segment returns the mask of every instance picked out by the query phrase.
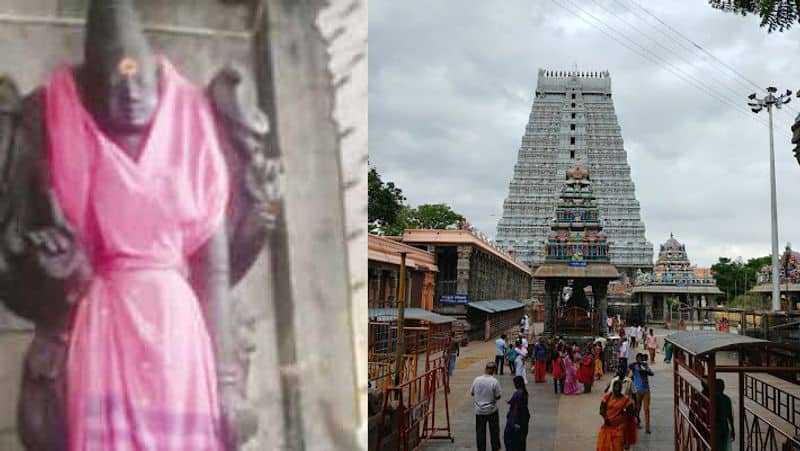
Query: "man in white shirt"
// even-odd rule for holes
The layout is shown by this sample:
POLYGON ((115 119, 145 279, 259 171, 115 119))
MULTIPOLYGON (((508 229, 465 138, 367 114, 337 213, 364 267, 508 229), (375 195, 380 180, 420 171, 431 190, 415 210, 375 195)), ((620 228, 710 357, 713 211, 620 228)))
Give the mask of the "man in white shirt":
POLYGON ((496 451, 501 449, 499 426, 499 415, 496 403, 501 397, 501 389, 499 383, 493 376, 495 369, 495 362, 487 362, 484 374, 475 378, 472 384, 471 393, 474 399, 474 404, 476 419, 476 438, 478 451, 486 451, 486 426, 488 422, 489 427, 492 451, 496 451))
POLYGON ((628 349, 629 349, 627 340, 623 340, 620 345, 618 351, 618 368, 623 368, 627 370, 628 366, 628 349))
POLYGON ((496 341, 495 368, 494 374, 498 374, 498 370, 500 375, 504 375, 504 363, 507 350, 506 335, 502 334, 496 341))

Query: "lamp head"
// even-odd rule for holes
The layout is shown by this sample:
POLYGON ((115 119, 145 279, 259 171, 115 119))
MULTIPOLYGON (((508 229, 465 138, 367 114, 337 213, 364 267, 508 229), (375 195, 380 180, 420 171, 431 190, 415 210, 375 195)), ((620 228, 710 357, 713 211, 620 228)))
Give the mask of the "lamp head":
POLYGON ((776 93, 778 88, 771 86, 767 88, 767 91, 771 93, 776 93))
MULTIPOLYGON (((749 95, 748 98, 752 100, 756 98, 756 93, 753 93, 749 95)), ((799 92, 800 94, 800 91, 799 92)))

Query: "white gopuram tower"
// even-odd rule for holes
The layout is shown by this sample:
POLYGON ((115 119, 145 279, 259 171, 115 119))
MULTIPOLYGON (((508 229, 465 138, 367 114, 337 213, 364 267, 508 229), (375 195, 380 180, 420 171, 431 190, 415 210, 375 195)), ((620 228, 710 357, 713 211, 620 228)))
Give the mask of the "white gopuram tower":
POLYGON ((586 167, 591 175, 605 234, 609 237, 611 263, 621 271, 630 274, 637 268, 651 270, 653 262, 653 245, 645 239, 645 228, 641 218, 621 133, 611 96, 611 80, 608 72, 553 71, 540 69, 535 97, 520 148, 508 194, 503 206, 503 214, 497 229, 497 243, 502 247, 513 246, 519 260, 531 267, 538 267, 544 260, 545 243, 553 218, 554 207, 568 168, 578 165, 586 167))

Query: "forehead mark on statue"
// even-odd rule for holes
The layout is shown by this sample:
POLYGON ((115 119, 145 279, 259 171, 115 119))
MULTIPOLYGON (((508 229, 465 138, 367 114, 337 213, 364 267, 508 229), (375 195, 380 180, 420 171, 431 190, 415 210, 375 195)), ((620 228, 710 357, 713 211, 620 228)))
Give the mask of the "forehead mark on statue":
POLYGON ((118 73, 123 76, 128 77, 132 77, 136 75, 139 71, 139 63, 134 59, 130 57, 123 57, 120 61, 118 65, 118 73))

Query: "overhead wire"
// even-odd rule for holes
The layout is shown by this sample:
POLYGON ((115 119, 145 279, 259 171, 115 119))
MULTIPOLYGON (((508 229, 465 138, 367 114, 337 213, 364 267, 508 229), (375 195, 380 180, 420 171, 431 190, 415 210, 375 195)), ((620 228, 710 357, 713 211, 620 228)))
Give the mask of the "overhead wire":
POLYGON ((728 99, 725 94, 720 95, 718 91, 677 67, 636 42, 626 35, 593 14, 582 8, 570 0, 552 0, 555 4, 581 20, 609 37, 618 43, 642 57, 647 59, 659 66, 663 67, 674 75, 722 103, 728 106, 754 120, 764 125, 768 125, 767 121, 758 116, 752 114, 740 104, 734 102, 728 99), (602 25, 612 31, 620 35, 624 40, 628 41, 640 49, 640 51, 632 47, 629 43, 619 39, 618 37, 598 25, 602 25), (569 8, 560 1, 568 2, 575 10, 569 8), (592 18, 595 22, 588 21, 581 13, 592 18))
MULTIPOLYGON (((706 49, 694 40, 679 31, 667 23, 659 17, 634 0, 627 0, 633 5, 672 33, 668 33, 661 28, 653 25, 653 29, 659 32, 668 39, 685 49, 693 53, 698 50, 726 69, 736 78, 741 85, 748 88, 752 87, 758 90, 763 90, 765 87, 758 84, 706 49), (675 36, 681 37, 681 40, 676 39, 675 36), (689 42, 687 44, 681 41, 689 42)), ((629 7, 620 0, 612 0, 615 2, 646 22, 645 18, 629 7)), ((800 109, 794 107, 792 104, 783 106, 795 113, 800 113, 800 109)), ((715 67, 710 64, 707 63, 709 67, 715 67)))

